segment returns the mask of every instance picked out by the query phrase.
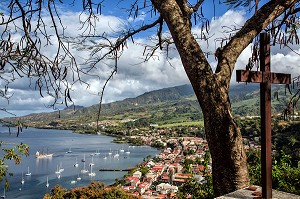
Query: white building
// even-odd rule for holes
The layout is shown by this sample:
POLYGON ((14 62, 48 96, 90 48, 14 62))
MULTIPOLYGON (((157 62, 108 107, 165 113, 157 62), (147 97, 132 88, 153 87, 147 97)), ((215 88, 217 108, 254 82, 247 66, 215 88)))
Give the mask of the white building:
POLYGON ((156 186, 156 191, 157 191, 163 194, 172 193, 176 193, 178 191, 178 187, 176 186, 171 185, 168 183, 160 183, 160 184, 156 186))

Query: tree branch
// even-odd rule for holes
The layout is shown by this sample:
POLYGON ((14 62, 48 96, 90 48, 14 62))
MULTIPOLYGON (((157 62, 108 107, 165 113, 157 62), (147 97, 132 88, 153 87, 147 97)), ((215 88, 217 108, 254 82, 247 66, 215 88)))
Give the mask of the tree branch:
POLYGON ((219 63, 216 69, 216 73, 219 73, 219 77, 225 81, 229 84, 230 78, 232 74, 236 61, 238 57, 241 53, 253 40, 256 36, 270 24, 273 20, 282 15, 284 11, 294 5, 298 0, 288 0, 284 1, 278 0, 273 0, 275 1, 270 1, 260 8, 244 25, 232 38, 230 42, 226 45, 225 45, 223 49, 219 49, 219 63))
POLYGON ((199 8, 202 4, 204 1, 205 0, 198 0, 198 1, 192 8, 193 12, 197 12, 199 8))
MULTIPOLYGON (((150 24, 144 25, 141 27, 137 29, 130 32, 130 31, 122 37, 118 39, 117 40, 113 46, 111 46, 110 50, 104 54, 91 64, 91 66, 90 70, 96 66, 96 64, 97 64, 106 57, 111 54, 115 51, 119 49, 121 47, 126 43, 127 39, 131 38, 136 34, 142 31, 148 30, 148 29, 152 28, 158 24, 160 24, 162 19, 160 16, 157 20, 150 24)), ((100 37, 98 36, 85 36, 88 37, 100 37)), ((102 37, 104 36, 99 36, 102 37)))

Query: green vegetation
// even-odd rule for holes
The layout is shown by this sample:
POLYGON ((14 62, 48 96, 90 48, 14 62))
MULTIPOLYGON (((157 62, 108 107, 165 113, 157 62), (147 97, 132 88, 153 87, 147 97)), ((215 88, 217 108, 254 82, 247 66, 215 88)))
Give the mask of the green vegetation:
MULTIPOLYGON (((294 167, 292 163, 292 160, 290 155, 285 154, 285 152, 281 151, 280 155, 276 157, 273 157, 272 174, 272 185, 273 189, 274 189, 295 194, 300 195, 300 167, 294 167)), ((260 155, 260 151, 249 151, 248 153, 249 171, 251 178, 251 183, 257 185, 261 185, 261 172, 260 155)))
POLYGON ((204 121, 193 121, 191 122, 186 122, 172 123, 161 125, 160 124, 159 128, 166 128, 173 127, 188 126, 199 126, 203 127, 204 125, 204 121))
POLYGON ((177 194, 178 198, 181 199, 189 198, 191 196, 192 199, 210 199, 214 198, 212 179, 212 175, 207 172, 210 158, 210 154, 207 151, 204 158, 204 162, 203 162, 199 159, 193 160, 189 159, 185 159, 183 166, 185 173, 192 173, 190 165, 193 164, 199 164, 201 163, 205 166, 203 174, 204 178, 205 179, 200 182, 195 179, 192 179, 186 182, 183 186, 179 187, 179 191, 177 194))
MULTIPOLYGON (((292 165, 291 156, 287 155, 282 151, 279 156, 273 158, 272 176, 273 182, 273 189, 300 195, 300 167, 293 167, 292 165)), ((182 199, 186 198, 190 195, 193 199, 209 199, 214 198, 212 186, 212 175, 205 175, 205 179, 207 183, 200 183, 194 179, 189 181, 179 188, 178 198, 182 199)), ((257 150, 249 150, 247 154, 248 158, 249 165, 250 183, 256 185, 261 185, 261 175, 260 152, 257 150)), ((188 172, 189 165, 195 163, 195 162, 191 160, 187 160, 183 164, 186 172, 188 172)))
POLYGON ((136 197, 129 194, 120 189, 116 188, 105 188, 104 184, 100 182, 92 182, 89 186, 85 187, 80 187, 68 190, 63 188, 62 187, 58 185, 56 186, 52 189, 50 194, 46 194, 43 199, 60 199, 64 198, 75 199, 79 198, 84 199, 117 199, 115 198, 122 199, 137 199, 141 197, 136 197))
MULTIPOLYGON (((272 139, 274 155, 276 157, 281 157, 280 153, 283 152, 291 157, 291 162, 293 167, 297 167, 300 160, 300 120, 291 120, 287 121, 278 119, 272 119, 272 139)), ((239 120, 239 124, 243 137, 247 138, 248 141, 252 141, 260 145, 260 118, 255 118, 251 119, 247 119, 239 120)))
POLYGON ((25 155, 26 156, 30 155, 29 154, 29 146, 23 143, 13 146, 5 147, 5 145, 9 145, 1 140, 0 146, 2 151, 3 151, 0 159, 0 182, 4 180, 5 178, 6 182, 5 185, 5 189, 8 189, 9 187, 9 183, 6 177, 8 175, 13 175, 13 173, 9 173, 9 168, 6 163, 6 161, 12 160, 16 164, 20 164, 21 162, 21 157, 25 155))
POLYGON ((206 181, 207 182, 202 184, 194 179, 189 181, 179 188, 179 193, 178 191, 177 195, 179 199, 185 199, 188 197, 192 199, 211 199, 215 198, 213 192, 212 181, 212 177, 211 175, 205 177, 206 181))

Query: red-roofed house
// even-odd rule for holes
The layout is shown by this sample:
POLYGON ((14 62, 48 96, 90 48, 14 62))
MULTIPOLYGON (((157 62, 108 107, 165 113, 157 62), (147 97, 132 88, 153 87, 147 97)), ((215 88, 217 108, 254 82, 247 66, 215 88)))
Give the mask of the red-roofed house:
POLYGON ((162 166, 154 166, 154 168, 153 166, 151 170, 154 171, 158 172, 157 173, 161 175, 164 169, 164 167, 162 166))
POLYGON ((150 185, 151 184, 147 182, 143 182, 139 184, 137 188, 137 191, 142 195, 145 191, 149 189, 150 185))
POLYGON ((146 192, 142 195, 147 196, 151 196, 153 191, 152 190, 149 190, 145 191, 146 192))
POLYGON ((140 185, 140 180, 136 177, 130 176, 126 178, 125 177, 125 182, 126 184, 130 184, 132 186, 137 187, 138 185, 139 183, 140 185))
POLYGON ((169 178, 168 174, 163 174, 161 177, 161 181, 164 182, 169 182, 169 178))
POLYGON ((133 192, 135 191, 135 187, 133 186, 124 186, 123 189, 124 190, 132 193, 133 192))
POLYGON ((198 166, 194 168, 194 172, 196 172, 196 173, 204 171, 205 167, 204 165, 198 165, 198 166))

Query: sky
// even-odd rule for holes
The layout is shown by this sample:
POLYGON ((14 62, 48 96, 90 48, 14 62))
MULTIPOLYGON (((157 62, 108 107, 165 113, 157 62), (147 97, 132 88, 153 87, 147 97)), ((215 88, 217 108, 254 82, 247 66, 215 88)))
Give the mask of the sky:
MULTIPOLYGON (((190 83, 181 64, 177 51, 171 51, 169 55, 171 58, 167 61, 165 53, 159 51, 151 58, 146 62, 142 62, 144 47, 140 44, 151 44, 149 37, 155 36, 155 28, 150 31, 134 36, 134 43, 128 40, 127 47, 118 61, 118 70, 116 74, 109 82, 104 93, 104 103, 116 101, 131 97, 135 97, 149 91, 186 84, 190 83)), ((55 111, 51 108, 47 108, 54 100, 49 96, 45 95, 41 97, 38 90, 31 84, 28 78, 17 78, 14 82, 9 85, 9 92, 11 96, 10 100, 1 99, 0 103, 1 107, 18 116, 40 112, 48 112, 55 111)), ((214 52, 219 45, 216 39, 227 36, 225 32, 228 27, 239 26, 243 24, 251 14, 245 9, 230 9, 223 5, 219 5, 217 0, 214 8, 213 1, 207 1, 208 3, 203 5, 203 14, 209 19, 210 23, 209 39, 208 42, 198 41, 206 52, 214 52)), ((128 1, 112 0, 103 2, 102 9, 102 15, 98 15, 97 33, 101 34, 105 32, 114 34, 127 27, 132 27, 136 28, 152 19, 149 13, 140 11, 137 18, 128 17, 128 14, 124 8, 128 7, 128 1)), ((105 81, 109 75, 112 64, 109 60, 108 62, 100 62, 97 70, 91 71, 99 76, 96 77, 82 75, 82 79, 90 85, 78 84, 73 85, 70 94, 75 105, 90 106, 99 103, 100 98, 98 94, 101 91, 105 81)), ((300 56, 286 48, 282 49, 271 46, 271 57, 272 71, 284 73, 292 73, 292 76, 300 75, 300 56)), ((79 17, 80 5, 71 6, 66 2, 58 7, 60 12, 60 16, 65 26, 65 35, 76 37, 80 29, 79 17)), ((236 64, 236 69, 244 69, 251 54, 251 45, 244 50, 236 64)), ((82 61, 84 58, 89 57, 89 52, 72 50, 75 57, 82 61)), ((53 42, 54 46, 48 46, 45 50, 49 56, 53 56, 57 47, 57 43, 53 42)), ((211 65, 215 67, 217 63, 213 56, 208 58, 211 65)), ((199 34, 201 27, 195 25, 192 30, 195 34, 199 34)), ((0 117, 10 117, 14 116, 0 111, 0 117)), ((0 8, 5 15, 5 3, 0 3, 0 8)), ((300 53, 300 46, 292 46, 293 50, 300 53)), ((18 32, 14 35, 16 42, 19 37, 18 32)), ((168 29, 164 27, 164 34, 168 35, 168 29)), ((45 20, 51 19, 45 14, 45 20)), ((65 106, 56 106, 61 110, 65 106)), ((235 83, 234 75, 231 83, 235 83)), ((0 81, 1 87, 5 84, 0 81)), ((0 32, 4 28, 0 26, 0 32)))

